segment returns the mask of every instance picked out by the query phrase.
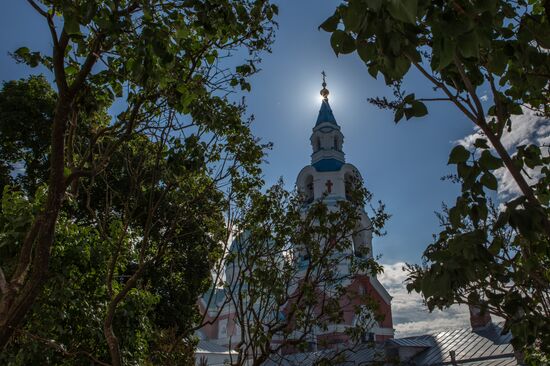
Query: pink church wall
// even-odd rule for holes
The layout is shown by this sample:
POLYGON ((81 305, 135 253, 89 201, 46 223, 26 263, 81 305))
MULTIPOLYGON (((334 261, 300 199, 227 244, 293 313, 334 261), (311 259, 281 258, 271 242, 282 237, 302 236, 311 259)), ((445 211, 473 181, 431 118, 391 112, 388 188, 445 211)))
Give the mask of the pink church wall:
MULTIPOLYGON (((361 285, 364 289, 366 294, 378 304, 378 314, 383 318, 379 322, 380 328, 393 328, 393 325, 391 309, 391 304, 387 304, 383 298, 370 282, 368 276, 358 276, 348 288, 351 293, 358 294, 361 285)), ((364 303, 359 296, 354 296, 351 300, 344 298, 339 302, 344 309, 344 318, 346 324, 352 324, 355 315, 354 310, 355 306, 363 305, 364 303)))

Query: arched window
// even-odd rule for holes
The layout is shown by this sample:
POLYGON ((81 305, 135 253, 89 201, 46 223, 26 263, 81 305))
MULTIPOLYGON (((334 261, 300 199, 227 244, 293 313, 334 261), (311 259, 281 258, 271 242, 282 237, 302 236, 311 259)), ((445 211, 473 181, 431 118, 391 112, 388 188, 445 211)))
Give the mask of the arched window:
POLYGON ((361 258, 366 256, 366 247, 364 241, 364 237, 363 232, 362 230, 354 233, 352 237, 354 254, 356 257, 361 258))
POLYGON ((315 152, 320 150, 321 148, 321 142, 320 137, 317 137, 315 143, 315 152))
POLYGON ((334 150, 339 151, 338 137, 336 136, 334 136, 333 146, 334 150))

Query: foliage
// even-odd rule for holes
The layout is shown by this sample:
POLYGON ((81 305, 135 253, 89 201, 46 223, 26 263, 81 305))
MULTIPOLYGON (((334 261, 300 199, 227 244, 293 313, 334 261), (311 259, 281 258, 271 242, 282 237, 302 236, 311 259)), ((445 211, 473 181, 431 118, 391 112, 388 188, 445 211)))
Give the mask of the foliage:
MULTIPOLYGON (((202 134, 190 134, 185 144, 175 137, 153 143, 145 136, 137 136, 112 153, 113 163, 93 180, 82 180, 77 194, 72 196, 61 217, 52 254, 51 275, 42 294, 33 306, 25 327, 21 328, 5 353, 6 361, 12 364, 28 364, 47 357, 51 364, 79 364, 85 357, 100 362, 109 357, 103 328, 111 313, 111 326, 120 340, 121 357, 129 364, 178 364, 191 357, 194 343, 193 331, 200 323, 195 299, 210 285, 210 271, 221 253, 219 243, 225 236, 226 230, 222 213, 229 203, 219 185, 235 186, 235 192, 241 193, 259 182, 244 169, 237 169, 241 176, 226 178, 231 173, 216 168, 215 162, 219 155, 240 147, 214 143, 207 149, 199 149, 202 134)), ((30 205, 20 191, 5 193, 3 234, 6 238, 1 265, 10 274, 28 224, 39 211, 41 200, 30 205)), ((227 107, 217 118, 209 116, 210 123, 226 122, 221 129, 235 124, 235 130, 227 135, 238 141, 253 141, 240 126, 241 107, 227 107)), ((251 158, 243 162, 249 164, 251 172, 257 172, 252 159, 258 160, 262 155, 261 148, 251 144, 246 152, 251 158)), ((235 164, 224 160, 229 169, 235 164)))
POLYGON ((448 163, 457 167, 456 179, 463 187, 455 206, 446 211, 443 229, 424 253, 425 266, 411 266, 408 289, 422 292, 430 308, 448 306, 455 302, 471 304, 488 310, 505 318, 507 327, 513 331, 515 348, 528 352, 531 347, 548 355, 550 327, 549 262, 550 215, 549 200, 550 171, 547 147, 532 145, 515 146, 510 153, 502 144, 503 135, 516 128, 510 116, 523 114, 522 108, 534 109, 540 116, 549 117, 550 36, 550 3, 546 1, 516 1, 494 0, 487 1, 367 0, 349 0, 342 3, 320 27, 331 34, 331 46, 337 54, 357 53, 367 66, 370 75, 382 74, 387 84, 393 87, 395 99, 373 98, 375 105, 395 111, 395 122, 428 114, 426 102, 445 102, 456 107, 465 117, 476 125, 482 135, 475 143, 473 152, 457 145, 451 152, 448 163), (498 190, 498 182, 494 174, 495 169, 507 169, 521 192, 520 196, 508 202, 502 211, 494 212, 488 203, 489 192, 498 190), (434 95, 420 97, 402 90, 402 80, 412 68, 433 87, 434 95), (526 168, 539 173, 533 184, 528 183, 526 168), (484 89, 490 90, 487 110, 479 92, 484 89))
MULTIPOLYGON (((330 325, 342 323, 344 316, 344 308, 356 312, 357 324, 347 330, 350 342, 345 349, 352 349, 361 342, 361 336, 368 332, 373 322, 382 320, 376 304, 368 295, 350 292, 348 286, 362 275, 375 275, 382 270, 367 249, 354 248, 353 237, 358 233, 357 224, 361 219, 365 202, 371 199, 370 193, 361 187, 350 193, 348 200, 342 201, 331 207, 322 199, 306 205, 303 196, 283 190, 283 183, 279 182, 264 193, 253 191, 244 207, 234 213, 232 224, 238 231, 224 259, 225 276, 224 289, 227 297, 221 308, 230 309, 235 312, 235 326, 238 330, 233 336, 231 347, 235 347, 239 354, 230 361, 234 365, 244 365, 252 359, 254 365, 260 365, 268 359, 279 358, 290 350, 308 351, 312 341, 322 332, 326 332, 330 325), (358 302, 365 306, 353 305, 358 302)), ((388 216, 380 207, 376 212, 372 227, 361 229, 380 232, 388 216)), ((320 339, 319 347, 330 347, 320 339)), ((342 357, 337 351, 333 357, 342 357)), ((335 358, 327 361, 337 362, 335 358)))
MULTIPOLYGON (((62 216, 58 228, 51 266, 51 274, 43 292, 34 305, 26 326, 17 332, 17 337, 2 354, 1 360, 3 364, 23 365, 44 363, 53 364, 81 364, 90 359, 96 362, 109 357, 102 330, 104 318, 109 303, 106 282, 110 252, 110 247, 93 226, 75 223, 62 216)), ((187 283, 192 283, 194 277, 187 273, 181 276, 182 271, 192 271, 197 269, 187 266, 166 269, 156 268, 156 275, 173 279, 178 274, 182 277, 174 280, 168 285, 159 286, 149 274, 143 285, 133 289, 117 310, 115 327, 118 336, 122 341, 122 352, 128 364, 142 364, 154 361, 158 358, 163 359, 165 364, 172 364, 192 354, 192 348, 178 355, 177 350, 162 349, 164 342, 174 343, 175 334, 169 339, 164 339, 181 320, 192 322, 197 309, 186 309, 180 305, 182 300, 189 301, 196 293, 181 295, 177 292, 185 291, 187 283), (159 321, 159 316, 171 317, 172 322, 159 321), (174 302, 171 297, 175 297, 180 302, 174 302), (171 363, 165 358, 172 358, 171 363)), ((2 215, 3 233, 21 236, 25 233, 18 230, 13 218, 31 220, 31 211, 40 207, 39 202, 29 203, 19 192, 5 191, 2 215), (28 214, 12 215, 15 210, 28 214)), ((116 276, 113 286, 120 290, 127 279, 124 273, 116 276)), ((163 259, 181 260, 181 256, 172 254, 163 259)), ((120 222, 111 222, 114 231, 121 227, 120 222)), ((204 274, 197 272, 198 281, 204 281, 204 274)), ((13 237, 5 245, 14 244, 13 237)), ((179 341, 178 348, 186 346, 179 341)), ((195 260, 199 265, 208 266, 195 260)))
MULTIPOLYGON (((106 288, 104 280, 109 256, 108 247, 104 245, 98 233, 93 227, 75 224, 62 215, 56 238, 56 244, 52 254, 51 275, 43 292, 37 300, 30 315, 25 328, 18 330, 17 337, 2 354, 0 361, 4 364, 22 365, 47 363, 63 365, 85 363, 89 357, 84 350, 89 350, 100 360, 108 355, 101 330, 106 304, 106 288)), ((133 293, 119 313, 118 321, 126 326, 119 327, 121 337, 126 340, 125 351, 137 359, 145 353, 153 328, 148 316, 159 299, 152 294, 144 291, 133 293)), ((19 192, 6 190, 3 199, 2 219, 7 221, 10 216, 29 221, 33 218, 27 213, 40 208, 40 201, 30 202, 19 192), (12 216, 14 210, 28 214, 12 216)), ((19 236, 19 241, 24 233, 12 225, 2 227, 4 235, 8 233, 19 236)), ((11 240, 7 244, 12 245, 15 241, 11 240)))
MULTIPOLYGON (((99 364, 108 357, 110 364, 158 362, 182 362, 178 355, 188 357, 193 345, 191 336, 197 320, 194 302, 209 281, 209 270, 218 254, 217 241, 224 230, 223 213, 234 199, 244 199, 249 188, 261 182, 258 166, 266 146, 258 143, 250 133, 248 122, 243 120, 245 106, 231 103, 227 96, 237 87, 249 91, 248 77, 256 72, 260 52, 269 50, 277 8, 265 0, 211 1, 29 1, 42 18, 52 37, 50 56, 23 47, 13 52, 16 59, 33 67, 42 64, 52 72, 57 91, 51 95, 55 105, 45 149, 48 173, 45 192, 35 213, 18 227, 22 235, 9 244, 10 254, 0 262, 0 347, 4 348, 9 342, 28 342, 29 358, 51 345, 34 336, 42 331, 38 319, 68 294, 55 288, 58 273, 57 256, 65 259, 62 229, 57 221, 77 226, 76 232, 92 236, 83 245, 94 246, 97 238, 101 247, 91 275, 103 297, 103 305, 96 308, 101 324, 81 324, 86 318, 72 319, 71 325, 87 328, 70 339, 62 334, 43 334, 69 363, 82 361, 63 351, 68 349, 99 364), (46 293, 60 295, 60 299, 43 299, 46 293), (248 52, 248 60, 236 60, 244 51, 248 52)), ((74 286, 79 287, 80 276, 61 273, 74 286)), ((86 309, 87 296, 71 299, 86 309)), ((79 268, 92 271, 83 258, 79 268)), ((34 97, 32 87, 22 98, 34 97)), ((28 141, 17 152, 28 151, 28 141)))
POLYGON ((47 177, 48 163, 47 159, 50 131, 55 106, 56 96, 49 83, 41 76, 32 76, 25 80, 5 82, 0 93, 0 139, 2 143, 0 147, 0 186, 3 187, 8 184, 16 184, 32 195, 38 186, 43 183, 47 177), (17 174, 17 170, 24 170, 24 174, 17 174))

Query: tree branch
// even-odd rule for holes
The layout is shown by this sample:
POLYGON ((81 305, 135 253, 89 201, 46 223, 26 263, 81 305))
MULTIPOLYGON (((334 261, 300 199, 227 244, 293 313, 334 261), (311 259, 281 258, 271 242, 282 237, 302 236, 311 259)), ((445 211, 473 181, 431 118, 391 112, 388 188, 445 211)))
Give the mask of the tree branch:
POLYGON ((8 292, 8 285, 6 280, 5 275, 1 267, 0 268, 0 291, 4 294, 8 292))
POLYGON ((436 86, 441 89, 456 106, 472 121, 477 124, 477 117, 461 103, 455 95, 453 95, 444 83, 438 81, 423 68, 420 64, 407 54, 405 54, 406 56, 417 69, 429 80, 436 86))
POLYGON ((469 78, 466 74, 464 67, 462 63, 455 53, 454 59, 454 63, 458 70, 469 94, 473 100, 476 107, 477 117, 478 122, 475 124, 484 123, 485 121, 485 115, 483 107, 478 97, 474 87, 469 78))
POLYGON ((49 18, 49 14, 38 6, 35 2, 36 1, 31 0, 27 0, 27 1, 39 14, 48 19, 49 18))

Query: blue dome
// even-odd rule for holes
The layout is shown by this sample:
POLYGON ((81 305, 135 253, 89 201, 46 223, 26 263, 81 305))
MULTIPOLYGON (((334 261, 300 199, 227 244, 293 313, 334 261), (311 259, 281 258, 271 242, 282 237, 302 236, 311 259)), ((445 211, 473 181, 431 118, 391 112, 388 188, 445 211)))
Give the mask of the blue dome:
POLYGON ((321 124, 319 123, 327 122, 332 123, 337 125, 337 123, 334 116, 328 101, 328 99, 323 99, 322 103, 317 120, 316 125, 321 124))

